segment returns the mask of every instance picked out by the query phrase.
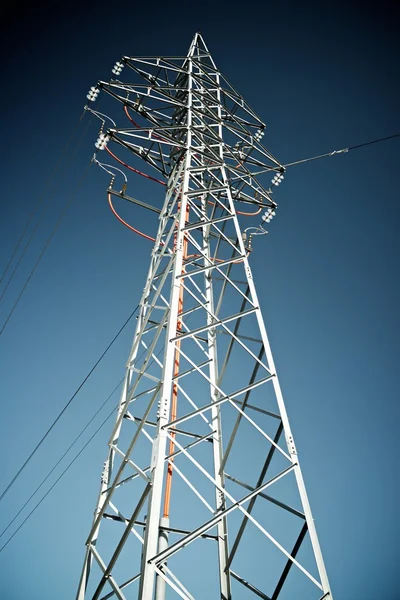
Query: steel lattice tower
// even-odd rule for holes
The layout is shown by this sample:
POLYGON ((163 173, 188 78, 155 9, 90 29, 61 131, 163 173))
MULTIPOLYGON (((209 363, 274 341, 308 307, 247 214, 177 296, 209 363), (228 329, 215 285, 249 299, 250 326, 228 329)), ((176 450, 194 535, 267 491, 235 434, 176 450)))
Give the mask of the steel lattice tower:
MULTIPOLYGON (((259 597, 267 600, 332 598, 299 462, 248 259, 251 248, 251 233, 241 231, 240 215, 264 213, 264 221, 269 222, 277 208, 270 186, 283 178, 284 168, 260 142, 265 125, 218 70, 200 34, 194 35, 187 57, 123 57, 112 70, 117 77, 125 67, 126 84, 119 80, 101 81, 87 95, 93 101, 101 90, 112 106, 119 104, 121 118, 129 117, 129 128, 106 127, 108 119, 104 116, 97 146, 126 166, 138 157, 157 170, 167 189, 139 312, 124 383, 101 480, 100 492, 90 533, 77 598, 106 599, 219 598, 223 599, 259 597)), ((113 181, 120 171, 106 165, 113 176, 108 193, 145 205, 126 195, 126 186, 118 193, 113 181)))

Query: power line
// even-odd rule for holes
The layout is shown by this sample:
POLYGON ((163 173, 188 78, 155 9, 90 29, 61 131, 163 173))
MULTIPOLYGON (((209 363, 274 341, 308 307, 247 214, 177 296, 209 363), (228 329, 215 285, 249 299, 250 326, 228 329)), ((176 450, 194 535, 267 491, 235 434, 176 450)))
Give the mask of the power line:
POLYGON ((74 393, 43 436, 31 453, 0 496, 0 501, 2 500, 34 455, 69 406, 78 393, 89 378, 100 362, 118 337, 135 313, 139 307, 139 304, 137 306, 124 323, 112 340, 108 345, 92 368, 83 380, 74 393))
MULTIPOLYGON (((2 532, 0 533, 0 539, 20 514, 37 492, 43 485, 58 465, 92 422, 115 392, 124 379, 123 377, 118 384, 85 426, 53 467, 17 513, 2 532)), ((31 516, 65 474, 79 456, 92 440, 106 422, 111 416, 114 410, 114 408, 95 432, 68 465, 54 483, 35 506, 5 543, 0 549, 0 554, 31 516)), ((148 365, 151 365, 164 349, 161 349, 148 365)), ((146 353, 146 348, 140 355, 138 360, 146 353)), ((192 316, 190 314, 187 320, 192 316)))
POLYGON ((28 220, 22 233, 16 245, 6 266, 0 279, 0 284, 1 284, 18 250, 33 218, 40 206, 43 201, 43 199, 42 199, 28 219, 28 220))
MULTIPOLYGON (((23 259, 38 228, 46 213, 46 210, 44 209, 31 234, 11 274, 6 284, 0 297, 0 303, 4 296, 17 270, 23 259)), ((11 262, 15 255, 16 251, 21 243, 27 228, 26 228, 18 243, 14 252, 6 268, 0 281, 0 284, 5 275, 11 262)))
MULTIPOLYGON (((67 152, 68 148, 85 113, 84 111, 75 126, 69 139, 63 149, 50 177, 47 182, 46 186, 42 195, 39 199, 39 201, 34 210, 28 219, 21 235, 1 276, 0 283, 1 284, 17 252, 28 229, 34 217, 43 203, 47 192, 56 175, 62 160, 63 156, 67 152)), ((25 248, 17 264, 17 268, 21 261, 23 256, 24 255, 37 228, 39 223, 38 223, 25 248)), ((86 133, 88 126, 87 125, 71 157, 71 160, 80 142, 86 133)), ((14 275, 16 269, 15 268, 7 284, 6 289, 14 275)), ((41 219, 43 218, 44 213, 43 212, 41 219)), ((3 293, 4 295, 5 289, 3 293)))
POLYGON ((93 161, 90 161, 74 189, 59 218, 44 246, 24 285, 4 323, 2 328, 0 331, 0 336, 1 336, 7 325, 23 294, 41 260, 67 212, 70 207, 75 199, 76 193, 83 181, 93 161))
MULTIPOLYGON (((0 539, 25 508, 61 462, 89 426, 100 412, 105 405, 107 403, 124 380, 124 376, 98 409, 69 446, 67 449, 47 474, 41 482, 31 494, 24 504, 17 513, 3 530, 0 534, 0 539)), ((146 351, 145 349, 140 355, 137 360, 141 360, 140 359, 146 351)), ((154 361, 154 358, 151 363, 151 365, 154 361)), ((161 353, 159 352, 157 356, 161 353)))
POLYGON ((308 162, 322 158, 336 155, 337 154, 346 153, 352 150, 378 143, 391 139, 395 138, 400 137, 400 132, 392 135, 381 138, 376 139, 366 142, 352 146, 342 149, 333 151, 319 155, 296 161, 283 165, 285 168, 303 163, 308 162))
POLYGON ((82 453, 89 444, 112 415, 115 409, 114 408, 93 434, 82 448, 64 470, 49 489, 44 495, 37 503, 31 511, 5 543, 0 549, 0 554, 8 544, 18 532, 45 499, 56 485, 66 473, 72 465, 82 453))
POLYGON ((370 141, 353 146, 349 147, 348 150, 351 150, 369 145, 384 141, 398 137, 400 137, 400 133, 397 133, 392 135, 370 141))
POLYGON ((83 434, 113 395, 121 384, 124 379, 123 377, 114 389, 79 433, 74 440, 63 454, 47 474, 41 482, 32 493, 17 513, 0 534, 0 539, 18 517, 25 508, 54 471, 71 449, 83 434))

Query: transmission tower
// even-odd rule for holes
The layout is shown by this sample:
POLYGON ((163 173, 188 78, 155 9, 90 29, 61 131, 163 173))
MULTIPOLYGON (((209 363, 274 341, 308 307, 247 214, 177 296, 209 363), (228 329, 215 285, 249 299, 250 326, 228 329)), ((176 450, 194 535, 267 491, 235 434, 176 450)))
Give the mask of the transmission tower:
POLYGON ((265 125, 217 68, 203 40, 197 32, 186 57, 124 57, 113 67, 114 80, 100 82, 89 91, 90 111, 102 121, 96 146, 109 161, 94 160, 111 174, 109 202, 118 197, 159 212, 159 222, 120 399, 104 465, 93 523, 86 541, 86 553, 77 595, 78 600, 106 598, 151 600, 220 598, 224 600, 259 597, 268 600, 332 598, 305 486, 249 263, 253 235, 266 234, 266 226, 278 209, 271 188, 283 179, 284 168, 261 143, 265 125), (126 173, 131 170, 161 182, 166 189, 164 206, 159 209, 127 195, 126 173), (98 93, 128 126, 121 128, 103 112, 92 109, 98 93), (241 220, 250 214, 259 224, 242 229, 241 220), (158 171, 155 178, 138 167, 144 164, 158 171), (123 70, 125 83, 118 79, 123 70))

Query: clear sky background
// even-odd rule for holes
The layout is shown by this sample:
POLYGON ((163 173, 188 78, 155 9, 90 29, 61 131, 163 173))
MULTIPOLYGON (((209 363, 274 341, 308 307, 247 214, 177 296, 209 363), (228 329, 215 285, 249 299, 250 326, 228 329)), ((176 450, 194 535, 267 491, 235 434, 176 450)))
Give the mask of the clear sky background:
MULTIPOLYGON (((363 3, 187 3, 180 1, 173 3, 89 3, 3 9, 2 54, 2 183, 0 233, 0 274, 5 269, 28 221, 27 233, 0 286, 0 399, 1 457, 0 493, 5 489, 87 375, 140 300, 152 245, 124 228, 109 211, 105 194, 110 177, 94 165, 88 169, 99 127, 87 114, 80 120, 89 87, 101 79, 110 79, 112 65, 124 55, 185 55, 195 32, 200 30, 219 68, 268 125, 263 142, 283 164, 399 133, 399 42, 395 10, 382 1, 373 10, 363 3), (18 261, 28 240, 31 240, 17 268, 18 261)), ((251 264, 290 418, 335 600, 398 600, 397 556, 399 528, 398 428, 399 284, 399 138, 290 168, 276 196, 280 208, 267 236, 255 239, 251 264)), ((104 426, 17 533, 7 541, 117 404, 117 394, 92 418, 122 378, 135 324, 128 325, 1 501, 0 526, 3 531, 88 422, 88 428, 0 539, 0 584, 0 597, 6 600, 69 600, 75 596, 84 554, 84 544, 92 520, 112 419, 104 426)), ((163 188, 130 175, 128 193, 161 207, 163 188)), ((158 219, 136 207, 117 205, 126 220, 154 236, 158 219)))

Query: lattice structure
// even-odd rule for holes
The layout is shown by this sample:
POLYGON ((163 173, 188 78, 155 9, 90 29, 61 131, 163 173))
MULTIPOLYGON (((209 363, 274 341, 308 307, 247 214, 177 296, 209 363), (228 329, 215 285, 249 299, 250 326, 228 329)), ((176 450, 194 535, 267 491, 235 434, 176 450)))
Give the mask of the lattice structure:
MULTIPOLYGON (((99 82, 87 96, 93 101, 100 92, 129 119, 129 128, 119 128, 104 115, 97 147, 108 152, 124 175, 138 157, 156 170, 167 190, 143 295, 125 380, 101 480, 100 493, 90 534, 77 598, 201 599, 210 598, 318 599, 332 597, 288 419, 248 259, 253 230, 241 232, 240 215, 263 213, 267 223, 275 213, 276 206, 270 187, 282 181, 284 168, 260 142, 265 125, 217 69, 199 33, 195 35, 186 58, 123 57, 112 72, 119 77, 123 69, 125 81, 99 82)), ((125 184, 121 192, 115 192, 113 176, 108 195, 127 197, 125 184)), ((107 170, 118 175, 119 171, 107 165, 107 170)))

